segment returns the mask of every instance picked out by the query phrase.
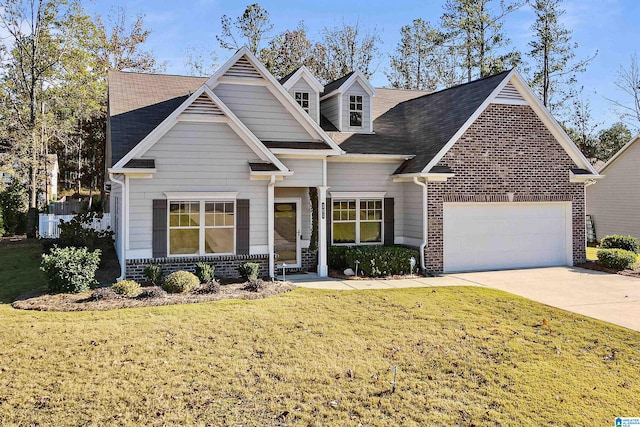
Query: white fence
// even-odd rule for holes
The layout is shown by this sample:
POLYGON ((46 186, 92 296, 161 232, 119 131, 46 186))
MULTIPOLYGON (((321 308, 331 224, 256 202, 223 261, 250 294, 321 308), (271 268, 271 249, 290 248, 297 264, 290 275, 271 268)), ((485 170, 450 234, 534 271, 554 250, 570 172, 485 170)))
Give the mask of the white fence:
MULTIPOLYGON (((61 220, 68 222, 76 216, 74 215, 65 215, 43 214, 39 214, 39 227, 38 229, 40 238, 58 238, 60 234, 59 224, 61 220)), ((111 214, 105 213, 101 219, 94 218, 94 219, 90 227, 96 230, 105 230, 109 228, 111 224, 110 215, 111 214)))

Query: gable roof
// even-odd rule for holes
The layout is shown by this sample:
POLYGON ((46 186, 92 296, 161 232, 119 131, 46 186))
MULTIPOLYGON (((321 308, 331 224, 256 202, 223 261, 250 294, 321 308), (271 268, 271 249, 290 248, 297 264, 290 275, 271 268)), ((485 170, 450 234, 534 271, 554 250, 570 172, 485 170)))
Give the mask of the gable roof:
POLYGON ((354 74, 354 72, 351 72, 325 85, 323 93, 320 95, 322 96, 326 95, 336 90, 354 74))
POLYGON ((301 66, 284 77, 278 81, 285 89, 290 90, 300 79, 304 79, 308 84, 318 92, 323 91, 324 87, 310 71, 305 66, 301 66))
POLYGON ((111 146, 111 159, 106 159, 108 167, 114 165, 141 141, 207 80, 206 78, 171 75, 149 74, 114 71, 110 71, 108 75, 108 104, 110 118, 111 146))
POLYGON ((374 96, 376 92, 375 88, 370 83, 363 73, 359 71, 355 71, 349 73, 342 77, 327 84, 324 88, 324 92, 320 94, 321 99, 330 97, 334 95, 334 93, 341 93, 345 90, 351 87, 351 86, 355 81, 359 81, 362 87, 370 96, 374 96))
POLYGON ((628 150, 630 148, 638 142, 640 141, 640 134, 635 136, 619 150, 605 163, 599 168, 598 167, 598 172, 601 173, 603 172, 628 150))

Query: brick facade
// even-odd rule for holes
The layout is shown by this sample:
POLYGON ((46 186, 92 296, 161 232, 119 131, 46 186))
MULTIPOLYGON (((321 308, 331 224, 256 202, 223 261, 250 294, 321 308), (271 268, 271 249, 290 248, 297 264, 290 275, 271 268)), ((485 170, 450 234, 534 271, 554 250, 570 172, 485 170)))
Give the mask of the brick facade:
POLYGON ((424 251, 427 268, 435 272, 443 272, 443 202, 508 202, 507 193, 514 193, 514 202, 572 201, 573 263, 580 263, 585 261, 585 194, 584 183, 569 183, 569 170, 576 167, 573 161, 529 106, 519 105, 491 104, 487 108, 445 155, 438 165, 449 166, 456 175, 445 182, 428 182, 428 248, 424 251))

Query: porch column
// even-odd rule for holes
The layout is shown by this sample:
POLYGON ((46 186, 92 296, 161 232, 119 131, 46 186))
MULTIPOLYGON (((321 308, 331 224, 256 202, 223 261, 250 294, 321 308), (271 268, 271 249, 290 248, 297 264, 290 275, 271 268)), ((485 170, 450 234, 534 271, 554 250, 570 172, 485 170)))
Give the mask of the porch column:
POLYGON ((274 266, 275 262, 274 247, 274 208, 275 194, 274 189, 275 181, 275 177, 273 174, 270 181, 268 185, 268 201, 267 206, 268 226, 268 235, 269 275, 270 279, 275 277, 275 270, 274 266))
POLYGON ((327 238, 326 215, 329 215, 329 209, 332 207, 326 206, 326 198, 328 186, 318 186, 318 204, 317 208, 318 216, 318 263, 317 272, 319 277, 325 277, 328 275, 327 252, 327 238))

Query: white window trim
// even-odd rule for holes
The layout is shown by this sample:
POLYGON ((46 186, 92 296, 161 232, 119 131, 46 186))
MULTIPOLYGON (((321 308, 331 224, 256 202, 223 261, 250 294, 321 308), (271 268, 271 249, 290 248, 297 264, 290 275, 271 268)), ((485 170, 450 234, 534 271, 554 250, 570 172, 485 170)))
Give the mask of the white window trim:
POLYGON ((364 126, 364 96, 360 94, 348 94, 349 110, 349 127, 352 128, 363 128, 364 126), (359 112, 361 116, 361 123, 358 127, 358 125, 352 125, 351 122, 351 113, 353 113, 354 112, 359 112), (358 110, 352 110, 351 107, 351 97, 356 97, 354 104, 357 104, 357 96, 361 98, 360 104, 362 109, 358 110))
POLYGON ((164 192, 165 195, 168 201, 197 201, 206 200, 235 201, 237 198, 238 192, 164 192))
MULTIPOLYGON (((167 199, 167 256, 171 258, 179 258, 199 256, 217 256, 232 255, 236 254, 237 213, 237 206, 235 197, 227 199, 215 197, 217 198, 190 199, 178 198, 167 199), (186 227, 173 227, 173 229, 199 229, 199 244, 198 253, 186 254, 171 254, 170 245, 170 233, 172 229, 170 222, 170 204, 172 203, 187 202, 199 202, 200 225, 196 227, 192 226, 186 227), (210 227, 205 226, 205 203, 211 201, 229 203, 233 203, 234 215, 234 226, 210 227), (229 253, 205 253, 205 230, 208 228, 233 228, 233 236, 232 240, 233 246, 233 251, 229 253)), ((237 195, 239 193, 206 193, 209 194, 233 194, 237 195)), ((167 194, 197 194, 195 193, 164 193, 167 194)))
POLYGON ((310 114, 310 103, 311 97, 309 92, 307 91, 294 91, 294 99, 307 114, 310 114), (307 103, 307 107, 306 108, 302 105, 303 104, 298 102, 297 95, 301 93, 301 96, 300 100, 302 101, 304 100, 302 95, 306 94, 307 96, 307 100, 306 98, 307 103))
POLYGON ((330 198, 336 198, 345 199, 364 198, 369 199, 374 198, 384 199, 386 195, 386 192, 330 192, 330 198))
POLYGON ((331 195, 331 246, 379 246, 384 245, 384 195, 387 193, 381 192, 366 193, 334 192, 331 195), (336 243, 334 240, 334 235, 333 228, 334 224, 333 209, 333 203, 341 201, 355 201, 356 209, 355 221, 338 221, 338 223, 355 223, 355 242, 351 243, 336 243), (360 204, 361 200, 381 200, 381 218, 379 221, 363 220, 360 219, 360 204), (380 242, 360 242, 360 226, 361 222, 380 222, 380 242), (365 195, 361 197, 344 196, 352 194, 365 195), (373 197, 369 197, 369 195, 374 195, 373 197), (383 195, 379 197, 375 195, 383 195))

